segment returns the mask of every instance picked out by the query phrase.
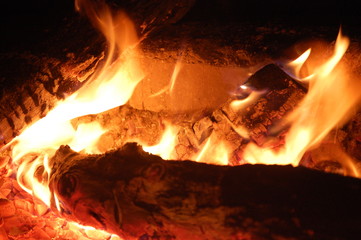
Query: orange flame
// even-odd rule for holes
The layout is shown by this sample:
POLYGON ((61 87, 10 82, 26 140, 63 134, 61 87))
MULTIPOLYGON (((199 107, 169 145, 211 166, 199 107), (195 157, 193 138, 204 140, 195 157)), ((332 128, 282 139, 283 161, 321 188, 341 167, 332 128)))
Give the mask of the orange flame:
POLYGON ((320 143, 331 130, 346 119, 350 114, 352 109, 359 102, 361 95, 359 88, 359 82, 349 76, 344 67, 338 64, 347 49, 349 42, 348 38, 344 37, 339 33, 335 46, 334 52, 331 58, 324 63, 315 68, 314 72, 308 77, 310 85, 308 93, 296 109, 286 118, 285 123, 291 126, 285 140, 285 144, 284 148, 277 151, 271 149, 258 146, 252 143, 246 147, 244 155, 245 160, 251 163, 284 164, 290 164, 297 165, 305 152, 320 143))

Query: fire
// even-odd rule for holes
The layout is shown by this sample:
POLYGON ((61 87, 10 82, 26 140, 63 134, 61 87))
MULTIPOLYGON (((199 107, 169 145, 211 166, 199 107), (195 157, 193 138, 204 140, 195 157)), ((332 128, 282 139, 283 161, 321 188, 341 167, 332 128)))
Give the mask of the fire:
POLYGON ((90 122, 92 123, 84 124, 80 124, 74 134, 74 137, 72 141, 68 145, 74 150, 79 152, 80 151, 84 151, 87 153, 100 153, 100 152, 97 148, 97 142, 99 138, 102 134, 106 132, 99 123, 95 122, 90 122))
POLYGON ((159 91, 151 95, 150 97, 155 97, 160 95, 166 92, 170 94, 170 96, 173 92, 176 81, 177 78, 182 67, 182 63, 181 60, 178 60, 175 65, 170 81, 168 85, 163 88, 159 91))
POLYGON ((314 75, 310 75, 304 78, 301 78, 301 69, 306 61, 310 55, 311 51, 311 48, 310 48, 307 50, 296 59, 287 64, 287 67, 290 68, 291 72, 290 75, 296 79, 302 81, 304 81, 309 79, 314 75))
POLYGON ((151 146, 143 146, 143 150, 150 153, 161 156, 164 159, 173 159, 171 158, 175 156, 174 151, 176 145, 177 135, 178 131, 179 131, 178 127, 174 126, 170 124, 166 124, 166 127, 162 136, 161 139, 158 144, 151 146))
POLYGON ((30 156, 19 166, 17 176, 18 182, 21 187, 27 192, 42 200, 47 206, 50 206, 50 198, 51 194, 49 189, 47 185, 47 179, 50 173, 49 169, 43 166, 47 166, 48 154, 43 154, 45 155, 41 157, 37 156, 30 156), (38 176, 35 179, 34 176, 38 176))
MULTIPOLYGON (((76 0, 76 8, 89 16, 95 26, 104 34, 108 42, 108 52, 102 66, 87 82, 80 90, 59 103, 44 118, 29 126, 9 144, 13 146, 12 157, 17 167, 17 179, 24 190, 42 200, 49 207, 54 196, 56 208, 60 210, 60 203, 56 195, 50 191, 48 184, 51 171, 47 161, 61 145, 68 145, 77 152, 98 153, 97 144, 99 137, 107 131, 97 122, 75 125, 72 120, 79 117, 91 114, 97 114, 124 104, 130 99, 135 88, 144 76, 137 59, 143 55, 137 45, 139 41, 132 23, 124 13, 114 13, 105 5, 93 3, 82 0, 76 0)), ((299 106, 284 119, 282 126, 290 126, 285 141, 283 148, 277 150, 267 146, 267 141, 262 147, 250 142, 245 148, 243 157, 248 163, 287 164, 298 165, 305 152, 318 145, 327 135, 334 128, 345 121, 361 98, 358 82, 348 75, 346 69, 340 62, 349 44, 349 40, 340 33, 336 41, 334 55, 318 66, 314 66, 310 76, 301 77, 301 69, 307 62, 312 50, 310 49, 288 65, 293 71, 296 79, 309 81, 309 91, 299 106)), ((231 153, 230 148, 225 141, 212 133, 192 160, 213 164, 228 165, 231 153)), ((156 146, 143 146, 144 150, 150 153, 159 155, 164 159, 175 159, 175 147, 177 143, 177 134, 181 128, 167 123, 162 138, 156 146)), ((241 86, 242 90, 249 93, 246 98, 234 101, 229 105, 233 111, 239 112, 254 103, 264 92, 254 91, 246 86, 241 86)), ((168 86, 153 96, 166 92, 172 93, 182 64, 178 60, 168 86)), ((229 121, 232 128, 242 137, 250 139, 249 132, 242 126, 235 126, 229 121)), ((345 161, 350 162, 350 158, 345 155, 345 161)), ((357 171, 351 166, 355 176, 357 171)))
POLYGON ((212 133, 212 134, 206 141, 203 147, 195 157, 195 161, 199 162, 203 162, 211 164, 224 165, 228 165, 229 155, 230 157, 230 152, 228 147, 226 143, 217 137, 216 137, 214 133, 212 133))
MULTIPOLYGON (((103 66, 88 82, 83 88, 59 103, 47 116, 30 126, 11 142, 13 146, 13 158, 18 165, 18 181, 25 190, 41 199, 48 205, 50 204, 50 192, 47 185, 51 170, 47 165, 47 160, 59 147, 66 144, 76 151, 83 151, 87 153, 100 153, 96 146, 100 136, 107 131, 98 123, 90 123, 74 126, 70 120, 78 117, 90 114, 96 114, 126 103, 132 95, 134 89, 144 76, 135 59, 142 54, 136 46, 138 41, 135 35, 134 27, 129 19, 122 13, 115 15, 104 5, 99 13, 94 13, 93 6, 86 6, 85 10, 86 14, 92 14, 94 23, 103 33, 109 41, 109 52, 103 66)), ((314 68, 310 75, 302 78, 300 73, 312 50, 310 49, 288 65, 293 71, 296 77, 302 80, 308 79, 309 85, 309 92, 296 109, 288 115, 282 124, 290 127, 285 140, 285 145, 280 149, 272 149, 267 142, 261 147, 250 141, 244 151, 244 160, 250 163, 285 164, 297 165, 305 152, 314 147, 338 124, 344 121, 360 98, 360 94, 357 90, 358 83, 351 78, 339 63, 349 44, 349 40, 340 34, 336 42, 333 56, 322 64, 314 68)), ((229 163, 229 158, 231 154, 226 142, 212 134, 205 142, 193 159, 197 161, 225 165, 229 163)), ((179 128, 167 123, 163 136, 158 144, 154 146, 143 146, 144 150, 160 156, 165 159, 175 159, 175 148, 179 128)), ((246 86, 241 86, 241 90, 248 93, 246 98, 231 102, 230 108, 239 113, 258 99, 265 92, 255 91, 246 86)), ((167 90, 172 91, 182 63, 177 62, 167 90)), ((234 126, 229 122, 232 128, 241 136, 245 138, 250 138, 249 133, 243 126, 234 126)), ((78 1, 79 6, 83 5, 83 1, 78 1)))
POLYGON ((265 93, 264 91, 260 91, 254 90, 250 88, 245 85, 241 85, 240 88, 240 89, 248 95, 246 98, 232 101, 230 104, 231 109, 236 112, 240 111, 245 109, 257 100, 265 93))
MULTIPOLYGON (((101 68, 97 70, 81 89, 64 100, 57 103, 54 109, 49 112, 47 116, 29 126, 9 144, 13 146, 12 158, 18 166, 17 179, 24 190, 42 200, 46 205, 50 206, 51 193, 48 186, 51 170, 48 165, 48 160, 61 145, 69 145, 73 150, 89 153, 99 153, 96 144, 100 136, 107 131, 97 121, 76 126, 72 123, 72 119, 86 115, 99 113, 125 104, 132 95, 134 89, 144 76, 137 60, 142 54, 137 45, 139 41, 133 24, 124 13, 114 13, 105 5, 97 5, 82 1, 76 1, 76 5, 90 15, 94 25, 104 34, 108 42, 108 52, 101 68)), ((58 208, 59 201, 54 201, 58 208)))
MULTIPOLYGON (((282 164, 290 164, 297 165, 306 151, 316 146, 322 141, 331 130, 344 121, 351 114, 352 110, 360 100, 361 94, 359 90, 359 83, 348 74, 345 67, 339 63, 347 49, 349 44, 348 38, 344 37, 340 32, 337 38, 333 55, 321 65, 317 66, 311 66, 315 69, 307 78, 309 82, 309 91, 303 100, 295 110, 287 116, 283 124, 291 127, 286 136, 284 148, 277 150, 267 147, 258 146, 251 142, 245 149, 244 157, 248 162, 253 163, 282 164)), ((298 75, 303 63, 310 53, 310 49, 298 59, 292 63, 295 67, 296 72, 298 75)))

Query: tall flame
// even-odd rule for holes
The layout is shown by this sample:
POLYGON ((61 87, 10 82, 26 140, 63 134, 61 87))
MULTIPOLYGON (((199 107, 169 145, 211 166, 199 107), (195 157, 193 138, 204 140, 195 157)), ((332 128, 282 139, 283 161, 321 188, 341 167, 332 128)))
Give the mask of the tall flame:
POLYGON ((43 118, 27 128, 10 143, 13 147, 12 157, 19 166, 17 177, 23 188, 41 199, 49 206, 50 193, 47 189, 47 182, 51 172, 47 166, 47 159, 58 149, 60 145, 67 144, 76 151, 84 151, 90 153, 97 153, 96 143, 98 138, 106 131, 100 124, 96 123, 83 124, 76 127, 72 126, 71 119, 90 114, 96 114, 124 104, 128 101, 137 85, 143 78, 143 72, 136 60, 143 54, 137 47, 139 41, 134 26, 128 17, 122 12, 114 13, 103 3, 98 3, 81 0, 76 0, 76 8, 83 11, 89 16, 93 23, 106 37, 108 44, 108 52, 101 68, 97 70, 81 89, 64 100, 57 103, 56 107, 43 118), (36 172, 43 168, 43 172, 36 172))
MULTIPOLYGON (((307 94, 296 109, 286 118, 285 124, 291 126, 286 136, 284 148, 277 151, 270 148, 265 148, 251 143, 246 147, 244 155, 245 160, 251 163, 286 164, 290 164, 297 165, 306 151, 320 143, 331 130, 346 119, 350 114, 353 108, 360 100, 361 94, 358 81, 354 79, 345 71, 345 67, 339 63, 347 49, 349 44, 348 38, 344 37, 340 32, 337 38, 333 55, 324 63, 315 68, 313 73, 309 77, 309 90, 307 94)), ((306 60, 301 60, 301 64, 306 60)))

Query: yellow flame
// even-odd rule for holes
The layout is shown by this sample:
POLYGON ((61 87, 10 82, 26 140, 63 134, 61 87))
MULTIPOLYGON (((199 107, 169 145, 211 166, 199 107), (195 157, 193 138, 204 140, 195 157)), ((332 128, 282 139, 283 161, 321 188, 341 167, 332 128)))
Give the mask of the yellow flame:
POLYGON ((92 122, 90 123, 84 124, 80 124, 77 129, 77 130, 74 135, 73 141, 68 144, 72 149, 76 151, 80 151, 84 150, 85 153, 100 153, 97 148, 97 142, 99 138, 105 131, 98 122, 92 122))
POLYGON ((209 137, 201 150, 195 157, 195 161, 200 162, 208 163, 211 164, 224 165, 228 165, 230 151, 226 143, 222 140, 217 137, 216 137, 214 133, 212 133, 210 137, 209 137))
POLYGON ((176 80, 179 74, 180 70, 182 66, 182 64, 180 60, 178 62, 177 60, 176 66, 175 64, 174 70, 172 74, 172 75, 169 88, 170 94, 173 92, 176 80))
MULTIPOLYGON (((75 222, 68 222, 69 229, 70 229, 76 232, 79 231, 84 231, 91 234, 92 238, 97 239, 117 239, 121 240, 121 239, 118 235, 114 234, 111 234, 103 230, 100 230, 90 226, 85 226, 75 222)), ((89 235, 88 233, 87 235, 89 235)))
POLYGON ((277 151, 270 148, 264 148, 253 143, 250 144, 246 147, 244 155, 245 160, 251 163, 286 164, 290 164, 297 165, 305 152, 309 149, 316 146, 331 130, 348 117, 353 107, 359 102, 361 95, 361 91, 359 91, 359 82, 348 75, 345 68, 338 64, 348 47, 349 40, 340 33, 336 41, 335 48, 333 56, 324 63, 316 67, 310 78, 310 84, 308 93, 298 106, 286 119, 286 124, 291 126, 286 136, 284 148, 277 151))
POLYGON ((60 202, 56 193, 54 193, 54 196, 55 206, 60 213, 61 211, 60 202))
POLYGON ((171 159, 171 158, 174 154, 176 143, 178 131, 179 129, 173 125, 169 124, 168 123, 159 143, 153 146, 143 146, 143 150, 150 153, 160 156, 164 159, 171 159))
MULTIPOLYGON (((310 48, 307 50, 296 59, 287 64, 288 66, 289 67, 293 69, 294 75, 294 76, 299 77, 301 76, 301 69, 304 64, 310 55, 311 51, 311 48, 310 48)), ((310 78, 310 76, 307 77, 300 80, 304 80, 310 78)))
POLYGON ((48 206, 50 206, 50 198, 51 194, 48 185, 48 179, 50 172, 48 172, 49 168, 45 166, 43 171, 38 172, 40 167, 44 166, 44 162, 47 164, 48 160, 48 157, 45 152, 44 156, 31 156, 31 158, 24 160, 23 164, 20 165, 18 169, 17 179, 20 186, 28 193, 33 195, 41 200, 48 206), (34 177, 35 174, 38 177, 34 177))
POLYGON ((227 121, 235 132, 240 136, 245 139, 249 139, 250 135, 248 130, 245 126, 239 125, 237 126, 231 122, 227 117, 226 119, 227 121))
POLYGON ((182 66, 181 60, 178 60, 176 64, 175 65, 170 81, 168 85, 163 88, 159 91, 151 95, 150 97, 155 97, 160 95, 166 92, 169 92, 170 96, 171 95, 174 89, 175 84, 182 66))
POLYGON ((96 114, 124 104, 128 101, 137 85, 143 78, 143 72, 139 65, 137 60, 142 54, 137 45, 139 41, 133 24, 123 12, 113 13, 104 3, 79 0, 75 2, 78 10, 83 10, 91 18, 92 22, 104 35, 108 42, 108 54, 101 67, 96 71, 82 88, 64 100, 59 102, 46 116, 28 127, 17 137, 11 143, 13 147, 12 156, 15 163, 19 165, 17 177, 21 186, 28 192, 41 199, 49 206, 51 193, 48 188, 48 181, 51 171, 47 164, 47 158, 52 156, 60 145, 67 144, 75 150, 90 153, 98 153, 96 146, 97 139, 106 131, 97 123, 80 124, 77 128, 72 125, 71 120, 78 117, 91 114, 96 114), (45 168, 43 177, 38 179, 34 176, 40 167, 45 168), (33 153, 37 158, 28 159, 33 153))
MULTIPOLYGON (((233 100, 230 104, 231 109, 236 112, 241 110, 245 109, 260 98, 264 93, 264 91, 252 91, 245 99, 235 100, 233 100)), ((243 89, 248 89, 247 87, 243 85, 242 88, 243 89)))

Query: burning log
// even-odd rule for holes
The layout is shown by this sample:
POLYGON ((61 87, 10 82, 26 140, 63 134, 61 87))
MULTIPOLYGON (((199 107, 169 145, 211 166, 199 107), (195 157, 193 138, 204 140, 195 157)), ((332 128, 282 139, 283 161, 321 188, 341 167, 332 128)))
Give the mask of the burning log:
POLYGON ((159 157, 146 153, 134 143, 129 143, 120 149, 99 155, 91 155, 76 153, 66 146, 62 146, 50 161, 51 173, 49 185, 52 192, 52 209, 59 212, 65 218, 106 230, 118 234, 126 239, 265 239, 354 239, 360 236, 361 210, 358 206, 361 200, 361 183, 358 179, 320 172, 300 167, 269 165, 218 166, 188 161, 165 161, 159 157))
MULTIPOLYGON (((330 222, 323 217, 329 208, 339 208, 340 200, 334 204, 327 201, 332 195, 323 185, 340 181, 347 191, 335 186, 335 191, 348 198, 359 185, 357 180, 318 173, 300 168, 258 165, 235 167, 223 167, 190 162, 166 161, 145 153, 133 144, 129 144, 119 150, 102 155, 88 155, 75 153, 63 146, 49 163, 48 159, 60 145, 69 145, 76 151, 104 152, 115 149, 136 137, 154 139, 159 136, 165 119, 172 119, 171 123, 179 126, 177 151, 178 157, 162 157, 166 159, 187 159, 196 152, 204 159, 214 155, 204 151, 215 132, 221 140, 213 143, 216 149, 222 148, 224 139, 233 143, 231 151, 234 157, 221 163, 237 165, 245 161, 263 160, 260 151, 249 151, 258 158, 242 153, 244 146, 267 151, 269 137, 282 141, 280 133, 289 128, 288 122, 270 133, 272 125, 294 107, 304 95, 304 89, 273 65, 268 65, 255 74, 244 87, 257 88, 266 86, 269 91, 247 108, 233 112, 227 101, 230 92, 241 85, 251 72, 276 58, 275 54, 305 35, 304 31, 285 31, 281 28, 257 28, 254 24, 244 28, 233 24, 224 28, 223 23, 217 26, 179 21, 193 5, 196 0, 154 1, 136 0, 118 7, 128 10, 133 22, 116 6, 109 7, 102 1, 89 1, 77 0, 76 5, 93 20, 92 24, 107 37, 108 53, 103 54, 98 47, 106 45, 93 30, 88 33, 88 25, 73 24, 66 37, 59 33, 55 39, 65 43, 60 45, 49 39, 48 44, 57 46, 56 50, 44 50, 47 57, 34 53, 27 56, 26 66, 33 66, 17 81, 26 84, 13 91, 22 93, 14 96, 9 89, 1 96, 0 135, 3 144, 8 144, 0 151, 13 151, 0 159, 1 172, 5 175, 0 197, 0 238, 37 239, 62 238, 63 235, 43 233, 39 225, 21 222, 16 215, 26 208, 27 200, 17 202, 21 194, 14 195, 8 183, 13 174, 7 171, 17 171, 18 191, 26 191, 46 203, 40 208, 39 215, 46 214, 49 205, 66 218, 107 230, 131 239, 251 239, 288 238, 350 238, 344 232, 353 230, 358 221, 353 212, 344 222, 353 221, 348 228, 336 229, 333 219, 346 217, 344 212, 336 210, 330 222), (177 113, 194 109, 194 104, 208 116, 194 114, 186 123, 178 118, 177 113), (164 104, 170 98, 181 99, 182 108, 177 108, 176 114, 167 116, 173 109, 164 104), (75 126, 79 117, 87 120, 95 119, 100 121, 75 126), (113 128, 101 129, 106 122, 120 126, 117 133, 113 128), (190 89, 195 90, 189 95, 178 95, 173 86, 186 93, 190 89), (211 89, 206 96, 201 95, 204 84, 211 89), (96 147, 90 141, 101 135, 101 140, 96 147), (69 98, 63 99, 82 85, 86 85, 69 98), (303 176, 312 187, 304 189, 303 176), (82 36, 81 43, 73 40, 75 35, 82 36), (315 186, 319 175, 322 179, 319 188, 315 186), (189 82, 196 83, 197 88, 189 88, 189 82), (284 34, 288 36, 280 42, 276 41, 284 34), (136 32, 147 33, 138 39, 136 32), (160 74, 163 80, 152 83, 160 74), (26 223, 26 231, 17 231, 26 223), (114 115, 99 114, 108 110, 114 115), (199 99, 204 99, 207 104, 201 105, 199 99), (250 132, 240 131, 240 125, 250 132), (150 71, 156 76, 148 78, 150 71), (150 98, 157 99, 148 105, 150 98), (174 27, 167 23, 179 23, 174 27), (243 184, 250 181, 252 187, 243 184), (307 206, 311 202, 316 209, 307 206), (331 230, 320 228, 322 224, 331 230), (30 237, 30 229, 36 234, 30 237), (197 75, 199 68, 204 74, 197 75), (72 39, 70 44, 63 39, 72 39), (320 191, 322 196, 314 198, 320 191), (192 79, 202 79, 198 83, 192 79), (164 65, 169 68, 166 74, 164 65), (157 97, 165 98, 159 102, 157 97), (179 49, 180 41, 184 45, 179 49)), ((336 107, 348 110, 341 100, 347 91, 341 91, 346 83, 334 74, 321 74, 323 79, 338 81, 322 99, 317 98, 321 94, 312 94, 316 102, 328 102, 332 112, 341 117, 345 111, 333 111, 336 107), (334 98, 341 104, 325 101, 334 98)), ((336 119, 330 128, 340 122, 337 117, 319 117, 316 105, 305 105, 304 112, 315 112, 314 118, 319 120, 312 131, 298 131, 300 138, 324 139, 319 131, 328 119, 336 119)), ((344 137, 340 142, 354 141, 348 151, 354 153, 357 149, 358 130, 350 138, 344 137)), ((308 148, 298 148, 292 159, 297 162, 308 148)), ((295 119, 303 118, 301 126, 308 125, 308 116, 297 117, 297 113, 295 119)), ((349 125, 348 132, 358 128, 358 120, 349 125)), ((11 73, 5 77, 5 84, 17 77, 11 73)), ((314 141, 297 145, 315 147, 314 141)), ((347 44, 336 45, 344 52, 347 44)), ((358 206, 351 199, 346 206, 358 206)), ((317 73, 311 81, 321 80, 317 73)), ((347 106, 353 106, 356 100, 352 99, 347 106)), ((14 70, 19 71, 17 59, 14 70)), ((64 237, 75 240, 79 237, 64 237)), ((356 192, 354 199, 360 200, 356 192)), ((350 87, 353 91, 359 87, 350 87)))
POLYGON ((78 54, 84 57, 76 57, 72 54, 68 55, 65 61, 55 57, 34 55, 29 53, 23 54, 14 53, 0 56, 1 67, 0 69, 3 74, 4 81, 2 84, 7 88, 2 88, 0 94, 0 145, 8 143, 11 139, 15 137, 28 125, 38 120, 46 115, 50 109, 54 108, 56 102, 63 99, 68 95, 79 89, 93 72, 102 57, 96 57, 89 52, 89 49, 81 49, 78 54))

